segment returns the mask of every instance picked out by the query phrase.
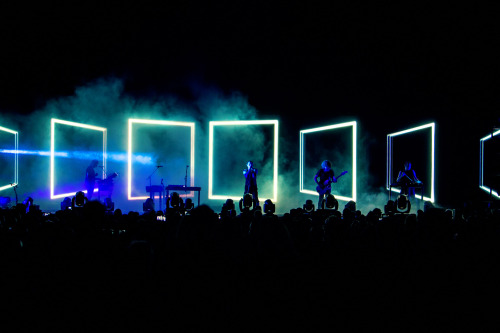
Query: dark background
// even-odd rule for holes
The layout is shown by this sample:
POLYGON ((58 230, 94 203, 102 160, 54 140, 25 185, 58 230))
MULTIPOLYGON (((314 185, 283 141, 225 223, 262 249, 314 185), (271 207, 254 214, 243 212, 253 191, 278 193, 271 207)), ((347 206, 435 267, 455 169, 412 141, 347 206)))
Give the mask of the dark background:
POLYGON ((280 126, 297 138, 299 129, 327 125, 339 117, 359 119, 360 129, 382 143, 370 146, 370 157, 381 162, 373 162, 369 173, 382 175, 375 185, 385 185, 385 134, 433 121, 437 123, 437 197, 442 204, 460 202, 466 197, 483 198, 478 188, 478 166, 479 140, 498 125, 499 94, 498 35, 497 20, 492 9, 478 5, 439 5, 434 2, 362 5, 325 2, 224 1, 200 4, 195 1, 115 3, 87 1, 79 3, 45 2, 41 4, 2 4, 0 10, 0 109, 2 113, 28 114, 43 107, 47 100, 73 94, 75 88, 102 77, 117 77, 124 80, 126 94, 154 99, 166 93, 174 94, 187 101, 197 99, 195 86, 215 87, 227 92, 238 91, 247 96, 250 103, 263 115, 280 115, 280 126))

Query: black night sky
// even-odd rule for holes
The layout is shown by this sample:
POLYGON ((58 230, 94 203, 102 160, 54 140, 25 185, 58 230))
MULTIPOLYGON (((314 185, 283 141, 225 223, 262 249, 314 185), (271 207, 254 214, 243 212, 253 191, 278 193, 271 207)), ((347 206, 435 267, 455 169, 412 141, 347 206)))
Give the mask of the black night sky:
POLYGON ((385 165, 385 134, 435 120, 437 125, 438 165, 438 198, 445 204, 463 200, 461 196, 477 195, 479 139, 498 125, 499 95, 498 35, 497 22, 489 8, 439 5, 435 3, 351 5, 346 3, 287 1, 277 2, 257 1, 202 3, 191 1, 154 3, 142 2, 109 4, 96 1, 88 1, 76 5, 71 2, 34 4, 2 5, 0 12, 0 109, 3 114, 15 113, 28 114, 42 107, 47 100, 73 94, 76 87, 103 77, 117 77, 124 80, 126 92, 131 95, 154 99, 163 94, 174 94, 188 101, 196 98, 194 86, 216 87, 227 92, 238 91, 247 96, 249 101, 262 115, 280 115, 282 124, 290 134, 306 127, 322 126, 341 118, 359 120, 361 130, 368 132, 378 143, 371 147, 370 155, 381 163, 373 162, 371 173, 380 173, 383 185, 385 165))

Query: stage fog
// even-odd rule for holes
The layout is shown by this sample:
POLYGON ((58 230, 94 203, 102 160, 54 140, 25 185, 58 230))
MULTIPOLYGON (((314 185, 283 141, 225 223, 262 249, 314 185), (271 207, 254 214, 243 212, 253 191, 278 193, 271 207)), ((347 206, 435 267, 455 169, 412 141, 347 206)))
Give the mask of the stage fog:
MULTIPOLYGON (((317 203, 317 196, 300 192, 300 173, 299 130, 346 121, 357 121, 354 116, 337 114, 321 123, 308 123, 306 116, 301 127, 292 127, 289 120, 303 115, 281 115, 263 114, 249 103, 247 97, 237 92, 224 93, 215 88, 195 88, 193 100, 182 99, 172 94, 149 99, 133 97, 124 93, 124 82, 118 79, 102 79, 76 89, 73 95, 47 101, 44 107, 25 116, 18 116, 5 110, 0 117, 0 126, 19 132, 18 153, 18 185, 15 189, 9 186, 0 193, 1 197, 10 197, 12 203, 31 197, 41 210, 49 212, 58 210, 64 197, 84 189, 85 170, 92 160, 98 160, 97 174, 99 179, 114 174, 111 198, 116 207, 125 212, 132 211, 142 212, 144 202, 148 195, 146 185, 184 185, 201 187, 200 201, 219 213, 224 202, 223 197, 242 198, 244 189, 244 178, 242 171, 250 159, 259 171, 258 182, 260 204, 276 195, 276 213, 281 214, 303 205, 308 198, 317 203), (274 143, 274 125, 214 127, 212 149, 210 149, 209 128, 210 121, 278 120, 277 148, 274 143), (83 128, 57 123, 51 135, 51 119, 89 125, 93 128, 83 128), (149 120, 153 122, 134 124, 130 130, 129 119, 149 120), (212 195, 218 199, 209 199, 209 177, 212 177, 212 195), (51 167, 51 136, 54 140, 54 160, 51 167), (194 126, 176 126, 176 124, 194 124, 194 126), (127 142, 130 134, 133 138, 131 143, 127 142), (153 123, 167 120, 172 123, 153 123), (209 170, 211 156, 213 169, 209 170), (277 167, 277 181, 274 171, 277 167)), ((307 141, 303 177, 303 188, 315 190, 313 178, 324 159, 331 159, 336 175, 348 171, 333 190, 333 195, 352 196, 353 171, 352 135, 347 129, 329 133, 327 138, 310 136, 307 141)), ((385 137, 374 139, 365 124, 357 123, 357 208, 365 213, 376 207, 382 208, 387 201, 387 191, 382 186, 385 174, 370 175, 370 162, 385 166, 385 156, 374 159, 369 152, 375 146, 385 149, 385 137)), ((0 138, 1 159, 4 166, 0 172, 1 186, 14 183, 15 155, 12 134, 3 132, 0 138)), ((159 201, 155 198, 155 206, 159 209, 159 201)), ((192 201, 197 202, 197 192, 192 201)), ((340 201, 342 209, 346 202, 340 201)))

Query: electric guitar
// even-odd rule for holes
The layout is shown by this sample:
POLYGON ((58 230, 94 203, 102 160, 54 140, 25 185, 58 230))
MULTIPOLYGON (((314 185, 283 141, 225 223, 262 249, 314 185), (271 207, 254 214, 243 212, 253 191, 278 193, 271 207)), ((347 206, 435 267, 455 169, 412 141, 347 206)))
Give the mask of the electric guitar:
MULTIPOLYGON (((331 179, 327 179, 324 184, 320 184, 316 187, 316 191, 320 194, 318 195, 324 195, 327 191, 331 190, 331 183, 334 181, 331 179)), ((336 177, 337 180, 348 172, 347 171, 343 171, 338 177, 336 177)))

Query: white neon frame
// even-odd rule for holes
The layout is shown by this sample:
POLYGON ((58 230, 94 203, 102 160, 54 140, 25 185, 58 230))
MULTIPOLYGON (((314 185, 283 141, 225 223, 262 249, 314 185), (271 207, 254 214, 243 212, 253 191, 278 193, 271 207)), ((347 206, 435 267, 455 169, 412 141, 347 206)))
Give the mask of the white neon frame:
POLYGON ((18 136, 19 136, 18 132, 4 127, 0 126, 0 130, 6 132, 13 134, 14 134, 14 144, 15 148, 14 161, 14 183, 12 184, 5 185, 0 187, 0 191, 10 188, 11 188, 18 185, 18 136))
MULTIPOLYGON (((392 163, 392 155, 393 151, 392 146, 392 139, 396 136, 402 135, 417 131, 426 129, 431 128, 431 196, 429 197, 424 196, 415 194, 415 197, 428 201, 435 203, 435 122, 423 125, 387 135, 387 169, 386 180, 386 189, 390 191, 390 186, 392 179, 393 166, 392 163)), ((392 188, 392 191, 395 192, 400 193, 400 189, 392 188)))
POLYGON ((480 156, 479 177, 479 187, 486 192, 498 198, 500 198, 500 197, 499 193, 498 193, 492 189, 484 185, 483 173, 484 171, 484 142, 490 139, 499 134, 500 134, 500 130, 497 131, 484 137, 480 139, 480 156))
MULTIPOLYGON (((54 185, 55 181, 55 172, 54 168, 55 162, 55 125, 58 124, 65 125, 99 131, 101 131, 103 135, 103 165, 102 176, 104 180, 106 169, 106 165, 107 155, 106 151, 107 143, 107 129, 102 127, 95 126, 74 122, 52 118, 51 121, 51 140, 50 163, 50 198, 54 199, 71 196, 75 195, 75 193, 66 193, 54 195, 55 187, 54 185)), ((97 187, 94 191, 100 191, 97 187)), ((87 193, 87 190, 83 190, 82 192, 87 193)))
POLYGON ((348 122, 313 128, 300 131, 300 144, 299 149, 300 161, 299 166, 300 182, 300 192, 302 193, 314 195, 319 196, 318 192, 306 189, 304 189, 304 176, 303 174, 305 167, 304 168, 305 154, 304 135, 310 133, 329 130, 342 128, 352 126, 352 162, 353 170, 349 172, 352 176, 352 197, 343 196, 339 195, 335 195, 335 199, 346 201, 356 201, 357 195, 356 187, 357 177, 357 121, 348 122))
POLYGON ((278 174, 278 152, 279 130, 279 125, 278 120, 249 120, 245 121, 209 121, 209 180, 208 199, 215 200, 224 200, 229 199, 236 200, 240 200, 242 197, 235 197, 219 195, 213 195, 213 134, 215 126, 229 126, 264 125, 274 125, 274 147, 273 162, 274 166, 273 177, 273 198, 269 198, 275 203, 277 202, 278 174))
MULTIPOLYGON (((191 187, 195 186, 194 185, 195 163, 195 122, 182 122, 174 121, 158 120, 140 119, 136 119, 130 118, 128 121, 128 184, 127 186, 128 200, 144 200, 150 197, 148 196, 132 196, 132 128, 134 123, 152 125, 177 126, 190 127, 191 129, 190 168, 190 173, 191 187)), ((192 190, 188 196, 194 196, 194 192, 192 190)), ((159 196, 155 196, 156 199, 159 196)))

